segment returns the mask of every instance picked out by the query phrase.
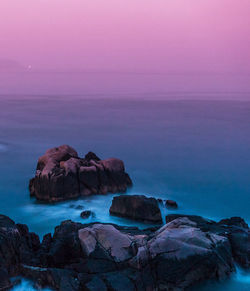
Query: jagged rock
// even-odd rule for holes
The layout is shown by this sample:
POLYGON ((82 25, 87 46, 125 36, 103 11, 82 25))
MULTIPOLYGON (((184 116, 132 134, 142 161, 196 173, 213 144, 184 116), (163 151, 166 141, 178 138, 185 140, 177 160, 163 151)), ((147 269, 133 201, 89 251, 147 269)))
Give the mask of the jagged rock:
POLYGON ((32 180, 31 178, 29 187, 31 196, 35 196, 38 200, 50 202, 55 202, 64 200, 77 198, 83 196, 94 194, 105 194, 109 192, 125 192, 132 183, 130 177, 125 171, 124 164, 121 160, 114 158, 104 160, 100 160, 94 153, 90 152, 83 158, 79 158, 77 153, 74 149, 67 145, 63 145, 46 151, 45 155, 39 158, 35 176, 32 180))
POLYGON ((229 239, 232 251, 233 258, 241 267, 246 268, 250 268, 250 230, 246 222, 242 218, 238 217, 234 217, 227 219, 223 219, 217 223, 217 222, 210 220, 205 219, 199 216, 189 215, 169 214, 171 215, 166 216, 166 221, 167 223, 181 217, 188 217, 189 220, 196 222, 198 227, 205 232, 212 232, 221 235, 225 236, 229 239))
POLYGON ((139 291, 148 290, 184 290, 198 283, 211 279, 222 280, 235 270, 234 259, 243 267, 249 267, 249 251, 250 247, 249 230, 241 220, 229 219, 229 223, 219 223, 196 216, 174 215, 167 216, 168 223, 162 227, 143 230, 133 227, 124 227, 115 225, 96 223, 86 224, 76 223, 69 220, 63 222, 55 228, 53 236, 49 234, 45 235, 41 243, 36 235, 29 232, 27 226, 20 224, 16 224, 8 217, 0 215, 0 288, 9 288, 10 277, 22 275, 35 281, 36 286, 41 287, 48 286, 60 291, 103 290, 129 291, 135 290, 139 291))
POLYGON ((150 260, 151 267, 154 271, 157 278, 157 283, 161 290, 173 290, 178 288, 183 290, 202 280, 219 278, 221 279, 229 275, 234 269, 230 245, 227 238, 213 233, 204 233, 198 228, 196 223, 191 221, 188 218, 184 217, 175 220, 160 228, 151 239, 147 242, 146 246, 142 247, 135 258, 135 262, 138 268, 142 268, 147 265, 150 260))
POLYGON ((89 152, 89 153, 85 155, 85 159, 88 161, 94 160, 95 161, 100 161, 101 159, 94 153, 93 152, 89 152))
POLYGON ((27 226, 19 224, 15 224, 11 219, 4 215, 0 215, 0 274, 2 285, 0 285, 4 291, 4 286, 8 286, 10 282, 8 281, 11 276, 17 276, 20 271, 20 264, 27 261, 32 264, 36 264, 36 259, 33 255, 36 250, 40 247, 39 239, 37 235, 33 233, 29 233, 27 226))
POLYGON ((233 255, 234 258, 236 262, 244 268, 250 268, 250 230, 245 228, 231 228, 228 235, 229 240, 231 244, 233 255))
POLYGON ((250 268, 250 230, 247 223, 242 218, 238 217, 233 217, 229 219, 224 219, 219 222, 218 224, 227 226, 227 230, 229 228, 228 237, 230 241, 235 261, 243 267, 246 268, 250 268))
POLYGON ((110 214, 122 217, 130 218, 131 219, 145 221, 145 222, 162 223, 161 211, 155 198, 148 198, 143 195, 121 195, 113 198, 111 207, 110 208, 110 214))
POLYGON ((245 220, 239 217, 231 217, 233 218, 226 219, 222 219, 222 220, 218 222, 218 224, 230 226, 236 226, 248 229, 249 227, 247 223, 246 224, 245 220))

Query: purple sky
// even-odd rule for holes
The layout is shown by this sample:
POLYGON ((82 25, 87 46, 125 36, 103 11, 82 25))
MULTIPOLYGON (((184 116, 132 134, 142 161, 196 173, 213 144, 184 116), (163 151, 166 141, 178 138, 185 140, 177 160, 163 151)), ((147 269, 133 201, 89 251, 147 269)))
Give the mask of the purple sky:
MULTIPOLYGON (((248 75, 250 71, 250 0, 245 0, 0 0, 0 71, 10 70, 30 67, 31 71, 75 71, 157 73, 172 73, 185 74, 189 73, 208 74, 248 75)), ((241 83, 237 83, 236 89, 244 91, 248 88, 242 88, 241 83)))
POLYGON ((34 68, 62 70, 78 69, 85 70, 106 70, 154 72, 178 71, 179 72, 191 71, 248 72, 250 65, 250 0, 244 0, 110 0, 0 0, 0 59, 12 59, 21 63, 26 66, 30 65, 34 68))

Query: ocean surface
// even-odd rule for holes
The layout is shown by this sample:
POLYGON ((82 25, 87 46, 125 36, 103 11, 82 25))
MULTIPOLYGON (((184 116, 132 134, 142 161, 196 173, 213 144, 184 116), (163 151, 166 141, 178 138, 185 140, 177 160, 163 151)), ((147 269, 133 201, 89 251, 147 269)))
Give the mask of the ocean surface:
MULTIPOLYGON (((179 213, 200 215, 214 220, 234 216, 241 216, 250 224, 250 101, 200 100, 191 100, 190 94, 183 100, 158 100, 130 98, 116 98, 111 95, 106 98, 97 95, 91 96, 22 95, 0 95, 0 213, 7 215, 17 222, 28 224, 30 230, 38 233, 41 237, 48 232, 53 232, 54 227, 64 220, 71 219, 75 221, 86 222, 94 221, 109 222, 126 225, 136 225, 142 228, 151 226, 125 219, 110 216, 108 210, 114 195, 96 196, 50 205, 39 203, 29 197, 28 180, 34 176, 37 160, 49 148, 67 143, 74 147, 80 155, 84 155, 89 151, 93 151, 102 158, 115 157, 121 158, 125 163, 126 169, 135 184, 128 194, 142 194, 159 198, 176 200, 179 206, 177 211, 165 210, 166 213, 179 213), (95 218, 84 220, 80 218, 80 210, 74 210, 73 206, 81 205, 95 213, 95 218)), ((207 284, 196 289, 205 291, 212 290, 223 291, 250 290, 250 274, 238 269, 237 273, 225 282, 207 284)), ((16 290, 33 290, 31 283, 24 281, 16 290)))

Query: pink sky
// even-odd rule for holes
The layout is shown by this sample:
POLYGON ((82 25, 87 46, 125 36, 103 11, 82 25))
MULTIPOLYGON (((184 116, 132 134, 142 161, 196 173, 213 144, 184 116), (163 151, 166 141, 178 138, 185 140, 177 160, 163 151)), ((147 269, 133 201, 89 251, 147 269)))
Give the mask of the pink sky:
POLYGON ((185 72, 196 71, 201 72, 244 73, 249 72, 250 64, 250 0, 245 0, 0 0, 0 59, 9 59, 17 61, 26 66, 31 65, 33 69, 76 70, 150 72, 185 72))

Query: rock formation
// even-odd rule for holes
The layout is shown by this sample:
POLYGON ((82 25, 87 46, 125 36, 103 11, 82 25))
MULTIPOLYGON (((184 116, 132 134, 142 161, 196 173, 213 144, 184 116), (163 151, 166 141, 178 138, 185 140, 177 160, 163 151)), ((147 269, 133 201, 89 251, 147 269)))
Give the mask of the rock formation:
POLYGON ((125 171, 124 162, 115 158, 111 158, 104 160, 100 160, 94 153, 90 152, 83 158, 79 158, 77 152, 69 146, 63 145, 46 151, 45 155, 39 158, 36 171, 35 177, 30 180, 30 185, 29 187, 31 196, 35 196, 39 200, 49 202, 56 202, 93 194, 105 194, 109 192, 113 193, 118 192, 125 192, 132 182, 129 176, 125 171))
POLYGON ((115 225, 98 223, 88 224, 75 223, 71 221, 65 221, 55 228, 53 236, 49 234, 45 235, 41 243, 37 235, 30 233, 26 225, 16 224, 6 216, 0 215, 0 270, 1 286, 2 290, 11 286, 10 277, 21 275, 36 281, 36 286, 49 286, 59 291, 102 290, 128 291, 133 290, 141 291, 146 290, 184 290, 198 283, 211 279, 221 280, 230 275, 235 269, 234 262, 249 269, 250 245, 250 230, 242 219, 230 219, 219 223, 196 216, 170 215, 165 219, 169 222, 160 228, 143 230, 133 227, 123 227, 115 225))
POLYGON ((158 205, 158 201, 154 198, 148 198, 143 195, 121 195, 113 198, 112 204, 110 208, 110 214, 118 216, 146 222, 158 223, 162 223, 161 211, 158 205))

